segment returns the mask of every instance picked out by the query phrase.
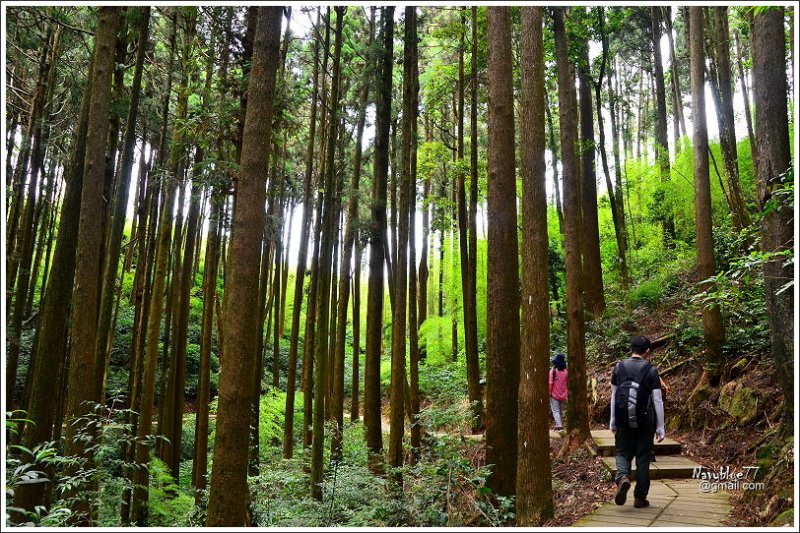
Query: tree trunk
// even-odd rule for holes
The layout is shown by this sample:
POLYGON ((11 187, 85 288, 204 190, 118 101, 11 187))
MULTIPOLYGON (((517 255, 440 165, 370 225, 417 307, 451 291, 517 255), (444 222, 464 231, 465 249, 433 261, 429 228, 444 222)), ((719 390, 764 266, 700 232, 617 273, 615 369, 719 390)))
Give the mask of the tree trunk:
POLYGON ((605 30, 605 17, 603 8, 601 7, 598 14, 602 45, 602 56, 600 72, 594 86, 596 106, 600 153, 612 215, 612 221, 614 225, 617 248, 620 277, 623 289, 627 289, 630 283, 630 277, 627 264, 627 247, 624 218, 624 210, 621 200, 622 196, 621 185, 621 171, 619 157, 619 150, 616 132, 616 114, 613 90, 611 82, 611 76, 609 68, 609 102, 612 131, 613 153, 615 160, 615 168, 618 178, 616 194, 611 179, 606 148, 605 131, 602 109, 602 88, 605 71, 608 66, 608 37, 605 30))
POLYGON ((604 298, 600 251, 596 175, 594 127, 592 108, 592 91, 587 39, 581 43, 582 53, 578 72, 580 84, 580 139, 582 186, 581 197, 582 205, 583 237, 582 241, 583 247, 584 290, 585 305, 591 316, 596 318, 601 316, 606 307, 604 298))
POLYGON ((752 114, 748 87, 742 60, 742 53, 740 39, 738 31, 734 31, 734 35, 736 44, 736 56, 738 73, 741 87, 745 115, 754 173, 758 174, 757 164, 758 158, 757 144, 754 133, 753 128, 752 114))
POLYGON ((311 496, 318 500, 322 500, 322 490, 325 399, 328 365, 332 263, 332 251, 335 237, 337 210, 335 154, 339 123, 338 119, 343 17, 346 11, 346 7, 335 7, 336 23, 334 34, 333 70, 328 111, 328 119, 329 129, 327 139, 323 201, 320 207, 322 214, 321 218, 320 253, 318 267, 319 284, 316 296, 317 320, 314 344, 314 391, 311 472, 311 496))
MULTIPOLYGON (((356 129, 353 173, 350 186, 346 224, 338 282, 337 320, 335 349, 333 353, 334 363, 334 390, 332 411, 336 427, 332 439, 332 458, 337 461, 341 458, 344 415, 344 389, 345 353, 347 314, 350 293, 351 269, 353 247, 356 239, 358 215, 358 198, 362 165, 362 139, 365 126, 367 105, 369 101, 369 78, 365 77, 360 99, 356 129)), ((360 318, 354 306, 352 326, 353 330, 353 400, 351 413, 358 410, 358 339, 356 334, 360 318)), ((366 69, 369 74, 371 65, 366 69)), ((354 293, 354 300, 359 297, 354 293)), ((372 34, 370 34, 370 45, 372 40, 372 34)), ((359 417, 356 413, 354 420, 359 417)), ((356 265, 357 271, 360 265, 356 265)))
MULTIPOLYGON (((150 7, 142 7, 140 17, 136 61, 131 89, 124 136, 120 172, 115 185, 112 212, 110 216, 110 227, 106 237, 106 259, 103 270, 97 340, 98 366, 96 375, 99 379, 100 388, 97 392, 98 399, 103 400, 104 380, 110 356, 110 348, 114 333, 111 328, 115 287, 119 262, 119 257, 128 201, 136 140, 135 132, 145 55, 149 33, 150 7)), ((142 146, 142 156, 145 150, 144 140, 142 146)), ((140 165, 145 161, 143 156, 140 165)))
POLYGON ((716 63, 720 102, 720 106, 717 110, 720 135, 720 141, 725 167, 734 226, 738 231, 751 224, 751 218, 746 205, 740 184, 733 104, 733 90, 731 76, 730 55, 731 43, 727 20, 728 15, 726 6, 715 6, 714 13, 716 35, 714 41, 716 52, 716 63))
MULTIPOLYGON (((668 142, 665 87, 660 44, 661 38, 661 8, 657 6, 651 6, 651 17, 653 56, 656 107, 655 154, 660 171, 662 186, 667 187, 670 180, 669 146, 668 142)), ((666 243, 669 247, 675 238, 674 216, 669 195, 665 195, 664 200, 662 226, 666 243)))
POLYGON ((518 256, 515 165, 514 107, 512 82, 511 23, 508 7, 488 7, 488 77, 489 81, 488 192, 488 249, 487 344, 486 463, 496 465, 487 483, 496 494, 506 496, 515 494, 517 475, 517 428, 520 338, 518 256))
POLYGON ((522 340, 520 354, 518 441, 518 471, 516 491, 517 526, 540 526, 554 514, 551 477, 547 372, 550 348, 549 342, 548 254, 547 206, 544 153, 545 149, 544 106, 545 84, 542 29, 542 7, 526 7, 522 9, 521 44, 522 83, 520 133, 523 192, 523 231, 528 238, 523 239, 522 262, 523 273, 522 288, 522 340))
MULTIPOLYGON (((31 390, 27 407, 27 417, 31 422, 24 425, 22 444, 28 449, 32 449, 39 444, 52 440, 59 409, 59 395, 52 392, 62 390, 64 384, 61 378, 66 368, 68 324, 64 317, 69 315, 76 263, 76 249, 80 216, 89 113, 93 77, 93 59, 89 65, 86 85, 83 95, 80 114, 76 127, 74 150, 65 177, 67 183, 61 208, 51 274, 48 280, 45 298, 40 310, 39 324, 33 344, 36 364, 27 387, 31 390)), ((31 511, 38 505, 47 505, 45 494, 53 488, 51 483, 34 483, 17 486, 14 496, 14 506, 31 511)))
MULTIPOLYGON (((708 159, 708 137, 705 118, 706 114, 704 84, 705 60, 703 50, 703 11, 701 7, 689 7, 690 21, 690 64, 692 101, 694 165, 695 205, 697 252, 697 274, 701 289, 705 292, 713 291, 713 284, 705 281, 714 276, 715 272, 711 209, 711 198, 708 159)), ((725 341, 720 309, 717 305, 703 306, 703 328, 706 345, 706 355, 704 361, 704 372, 690 398, 690 403, 696 403, 706 398, 710 387, 716 387, 722 373, 724 362, 722 349, 725 341)))
POLYGON ((777 193, 790 187, 794 176, 790 148, 789 124, 787 116, 787 83, 784 62, 785 44, 784 40, 783 9, 764 9, 755 15, 752 33, 753 59, 754 101, 756 108, 756 133, 758 141, 758 188, 760 205, 764 210, 770 201, 777 205, 768 211, 761 222, 762 250, 770 256, 764 267, 766 301, 775 372, 783 391, 783 430, 790 435, 793 427, 794 389, 793 341, 794 337, 793 317, 795 312, 792 290, 785 285, 793 279, 792 262, 785 260, 784 255, 795 248, 792 226, 794 209, 789 195, 785 195, 783 201, 777 193))
MULTIPOLYGON (((403 444, 405 404, 404 398, 406 351, 406 334, 408 274, 409 218, 410 195, 413 178, 411 171, 413 122, 415 118, 415 91, 414 74, 417 62, 417 32, 416 7, 405 7, 405 21, 403 63, 403 104, 401 169, 397 176, 398 194, 398 207, 397 244, 395 260, 395 293, 392 326, 390 413, 389 462, 392 467, 401 467, 403 463, 403 444)), ((398 473, 397 480, 402 479, 398 473)))
MULTIPOLYGON (((293 311, 290 336, 290 345, 287 376, 286 401, 283 443, 283 457, 288 459, 293 456, 294 444, 294 411, 300 320, 302 309, 304 283, 306 275, 308 249, 310 234, 310 228, 313 212, 313 171, 319 73, 319 45, 318 40, 314 38, 313 47, 314 58, 311 107, 304 182, 303 209, 303 215, 296 270, 293 300, 293 311)), ((317 28, 319 25, 319 8, 317 14, 317 28)), ((305 425, 308 426, 308 420, 304 420, 305 425)), ((304 391, 307 396, 309 391, 304 391)))
MULTIPOLYGON (((202 492, 207 486, 209 422, 210 384, 212 336, 215 296, 219 259, 219 240, 218 223, 221 216, 221 199, 218 191, 213 190, 211 200, 211 212, 209 216, 209 228, 206 243, 203 278, 203 301, 200 344, 200 364, 198 380, 198 388, 193 467, 193 482, 196 505, 202 501, 202 492)), ((218 347, 218 356, 222 354, 218 347)))
POLYGON ((264 206, 266 194, 263 169, 268 165, 276 76, 280 55, 280 38, 282 7, 258 7, 258 17, 253 49, 253 61, 248 88, 248 103, 243 135, 240 169, 236 193, 238 197, 234 211, 228 278, 224 303, 223 326, 226 341, 221 366, 216 437, 207 522, 207 527, 246 526, 249 499, 247 482, 248 439, 252 388, 240 386, 253 375, 255 361, 252 355, 257 345, 258 319, 259 315, 257 307, 259 256, 265 217, 264 206))
POLYGON ((378 458, 382 451, 382 440, 380 403, 380 363, 382 335, 384 288, 384 262, 386 226, 386 209, 389 139, 389 130, 391 114, 392 62, 393 52, 394 6, 385 6, 382 12, 381 27, 380 68, 377 82, 374 157, 373 201, 371 206, 370 249, 370 269, 367 304, 366 344, 364 386, 364 420, 366 428, 367 447, 371 454, 370 463, 373 469, 378 469, 378 458))
MULTIPOLYGON (((70 320, 71 330, 71 359, 69 367, 66 403, 67 437, 67 454, 82 457, 91 462, 91 456, 87 456, 84 441, 75 437, 90 431, 85 420, 74 425, 73 420, 89 412, 90 406, 85 402, 96 402, 95 389, 87 384, 95 384, 96 360, 98 356, 95 343, 97 328, 99 290, 98 286, 102 232, 102 195, 108 122, 111 105, 111 77, 113 70, 115 38, 122 11, 117 7, 104 7, 99 9, 98 31, 96 36, 94 68, 92 72, 92 92, 89 112, 80 217, 76 249, 76 263, 82 266, 75 273, 70 320)), ((91 513, 86 502, 76 502, 72 510, 79 514, 75 518, 76 523, 86 525, 91 523, 91 513)))
POLYGON ((570 366, 566 415, 568 438, 564 450, 574 450, 590 437, 586 380, 585 330, 582 291, 580 231, 583 227, 579 200, 580 171, 577 158, 577 129, 574 104, 574 80, 568 58, 568 43, 564 23, 564 8, 554 10, 554 29, 558 75, 559 105, 564 194, 566 278, 567 330, 567 347, 570 366))

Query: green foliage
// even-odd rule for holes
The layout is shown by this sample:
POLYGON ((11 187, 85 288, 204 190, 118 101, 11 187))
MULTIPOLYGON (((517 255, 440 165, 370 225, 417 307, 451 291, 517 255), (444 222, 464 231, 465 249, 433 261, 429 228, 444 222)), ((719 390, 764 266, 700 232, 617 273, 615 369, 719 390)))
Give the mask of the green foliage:
POLYGON ((476 515, 481 515, 477 525, 490 526, 508 524, 513 517, 513 500, 498 498, 499 507, 493 506, 490 500, 491 492, 484 484, 490 469, 486 467, 476 468, 465 456, 457 441, 450 438, 434 438, 430 451, 422 456, 417 464, 400 468, 404 481, 402 491, 385 477, 373 474, 368 467, 363 425, 359 423, 345 423, 343 443, 343 459, 329 468, 323 482, 323 500, 319 502, 309 498, 308 477, 304 469, 309 458, 305 456, 289 460, 277 459, 257 477, 250 479, 255 522, 259 527, 410 526, 463 526, 476 515))
POLYGON ((188 525, 189 516, 194 508, 194 497, 180 490, 171 475, 167 466, 157 458, 152 458, 150 465, 150 482, 148 506, 148 525, 152 527, 172 527, 184 525, 188 525))

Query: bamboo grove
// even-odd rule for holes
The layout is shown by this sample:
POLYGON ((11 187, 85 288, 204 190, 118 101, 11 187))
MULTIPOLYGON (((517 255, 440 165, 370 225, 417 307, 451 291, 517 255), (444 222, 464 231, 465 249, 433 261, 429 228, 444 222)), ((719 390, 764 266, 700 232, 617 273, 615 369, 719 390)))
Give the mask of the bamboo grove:
MULTIPOLYGON (((314 501, 329 498, 325 485, 343 461, 346 429, 362 423, 369 470, 399 491, 431 442, 419 417, 429 403, 424 374, 439 360, 463 370, 470 431, 485 437, 486 486, 496 500, 515 496, 515 525, 541 525, 554 515, 546 373, 555 342, 570 358, 565 453, 576 450, 589 438, 586 331, 612 307, 614 295, 632 289, 645 275, 646 240, 666 255, 691 250, 702 295, 716 291, 715 238, 720 216, 737 230, 755 227, 748 240, 760 248, 772 363, 784 392, 784 426, 792 432, 793 368, 792 230, 789 100, 785 21, 792 13, 776 7, 479 7, 265 6, 6 7, 6 410, 19 418, 9 451, 30 473, 12 492, 11 523, 23 523, 59 503, 73 526, 99 524, 103 436, 111 432, 119 453, 113 476, 123 480, 114 512, 122 525, 152 525, 153 470, 192 487, 197 526, 253 526, 257 499, 247 480, 271 469, 264 446, 280 451, 270 461, 302 459, 304 491, 314 501), (733 96, 743 96, 750 167, 743 176, 733 96), (275 416, 263 400, 278 391, 280 423, 269 443, 262 435, 275 416), (707 115, 718 119, 718 162, 709 142, 707 115), (650 160, 654 172, 646 183, 631 176, 650 160), (690 176, 675 177, 686 153, 692 154, 690 176)), ((691 399, 700 403, 724 379, 726 332, 719 303, 702 306, 704 370, 691 399)))

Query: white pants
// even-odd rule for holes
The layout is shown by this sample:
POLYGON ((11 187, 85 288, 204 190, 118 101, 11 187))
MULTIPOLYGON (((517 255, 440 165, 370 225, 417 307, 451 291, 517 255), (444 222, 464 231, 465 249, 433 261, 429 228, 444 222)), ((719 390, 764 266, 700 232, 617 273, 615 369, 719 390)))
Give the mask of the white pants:
POLYGON ((557 428, 563 428, 563 413, 564 401, 557 400, 551 396, 550 398, 550 405, 552 414, 557 428))

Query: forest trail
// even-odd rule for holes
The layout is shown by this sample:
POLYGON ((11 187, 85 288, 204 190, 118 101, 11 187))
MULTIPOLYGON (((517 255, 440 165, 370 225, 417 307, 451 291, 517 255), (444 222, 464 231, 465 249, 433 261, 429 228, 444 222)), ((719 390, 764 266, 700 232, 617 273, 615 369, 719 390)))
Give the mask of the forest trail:
MULTIPOLYGON (((666 439, 660 443, 655 443, 656 462, 651 463, 650 471, 652 483, 648 496, 650 507, 643 509, 635 509, 632 504, 618 506, 612 501, 605 502, 592 513, 575 522, 574 526, 591 527, 696 527, 721 526, 731 509, 728 492, 703 492, 700 487, 700 480, 692 479, 693 469, 702 466, 681 453, 681 445, 677 441, 666 439)), ((613 477, 616 472, 613 436, 609 430, 592 431, 593 438, 606 467, 613 477)))

